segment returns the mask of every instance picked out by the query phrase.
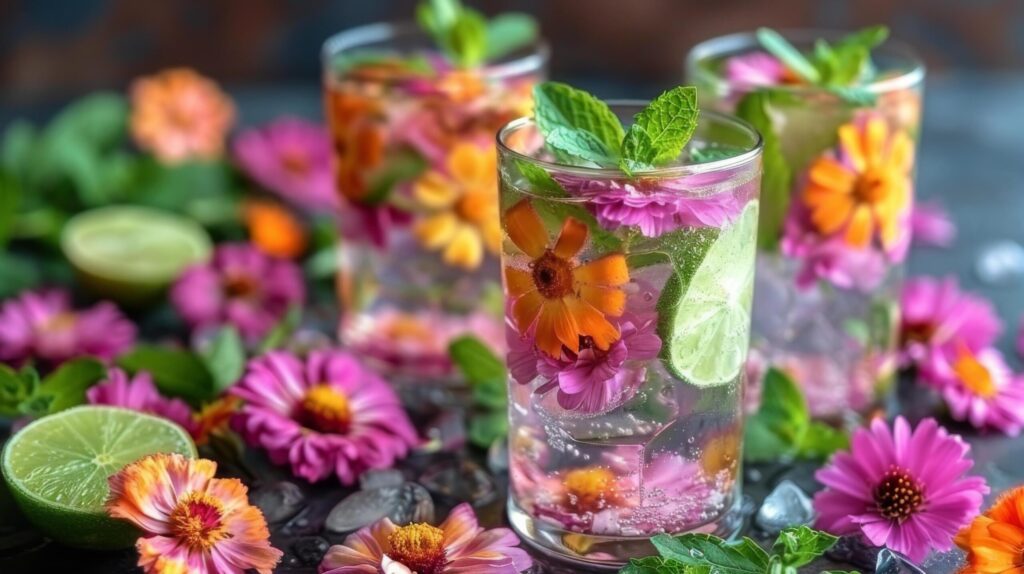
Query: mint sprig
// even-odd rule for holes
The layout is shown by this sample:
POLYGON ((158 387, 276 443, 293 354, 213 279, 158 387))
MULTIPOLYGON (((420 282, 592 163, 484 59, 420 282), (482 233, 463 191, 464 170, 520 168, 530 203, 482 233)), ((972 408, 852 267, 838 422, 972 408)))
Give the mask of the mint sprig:
POLYGON ((586 92, 561 83, 547 82, 534 87, 535 119, 548 147, 557 155, 564 159, 581 161, 603 167, 618 167, 628 174, 662 165, 677 158, 694 133, 699 115, 695 87, 681 86, 664 92, 634 117, 634 122, 627 132, 617 117, 606 103, 586 92))
POLYGON ((449 346, 449 355, 453 363, 463 376, 472 392, 473 411, 470 418, 468 435, 470 442, 479 447, 486 448, 507 433, 507 389, 508 379, 507 370, 504 364, 487 345, 471 335, 467 335, 454 339, 449 346))
POLYGON ((536 21, 529 15, 521 13, 508 13, 499 15, 490 21, 477 10, 464 6, 460 0, 425 0, 417 6, 416 17, 421 27, 431 35, 440 49, 451 62, 462 68, 471 68, 506 55, 534 41, 539 33, 536 21))
POLYGON ((748 537, 732 542, 707 534, 686 534, 674 537, 664 534, 654 536, 651 540, 660 556, 631 560, 630 564, 620 570, 621 574, 797 574, 798 569, 813 561, 834 545, 838 538, 805 526, 798 526, 782 530, 769 553, 748 537))

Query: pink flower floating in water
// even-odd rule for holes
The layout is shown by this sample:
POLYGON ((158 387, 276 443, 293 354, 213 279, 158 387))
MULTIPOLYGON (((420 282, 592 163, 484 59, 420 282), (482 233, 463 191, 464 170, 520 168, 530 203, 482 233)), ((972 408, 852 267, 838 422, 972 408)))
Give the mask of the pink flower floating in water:
POLYGON ((268 528, 262 512, 248 501, 246 486, 239 479, 215 479, 216 463, 209 460, 192 460, 178 454, 155 454, 132 463, 110 478, 110 497, 106 506, 110 516, 126 520, 143 532, 136 545, 139 555, 138 565, 146 574, 215 574, 238 573, 254 570, 261 574, 270 574, 283 554, 270 545, 268 528))
POLYGON ((791 77, 783 63, 775 57, 765 52, 756 51, 731 57, 726 60, 723 67, 723 73, 724 77, 731 87, 744 92, 759 87, 778 85, 784 83, 791 77))
POLYGON ((528 554, 518 546, 520 542, 513 532, 505 527, 488 530, 481 528, 471 507, 465 503, 455 507, 444 522, 436 527, 423 522, 398 527, 386 518, 347 537, 342 545, 331 546, 319 567, 319 574, 468 574, 485 572, 489 574, 517 574, 531 567, 532 561, 528 554))
POLYGON ((66 290, 55 290, 28 291, 4 302, 0 309, 0 362, 19 365, 29 360, 42 361, 52 366, 79 356, 92 356, 102 359, 109 360, 130 348, 135 343, 136 327, 110 302, 101 302, 88 309, 72 309, 70 295, 66 290))
POLYGON ((233 424, 250 444, 265 448, 274 464, 291 464, 292 473, 311 482, 322 480, 334 473, 344 485, 352 485, 364 470, 389 468, 418 442, 416 434, 394 391, 378 376, 364 367, 351 355, 338 351, 313 351, 304 361, 286 352, 272 352, 251 361, 243 378, 230 392, 246 402, 233 424))
POLYGON ((149 373, 140 371, 130 378, 121 368, 110 368, 106 379, 88 389, 86 399, 89 404, 116 406, 162 417, 176 423, 191 433, 195 430, 191 408, 183 400, 167 398, 160 395, 149 373))
POLYGON ((251 342, 260 339, 282 318, 292 305, 301 305, 305 297, 305 288, 300 268, 292 261, 271 257, 248 243, 231 243, 218 245, 210 262, 189 267, 182 274, 171 289, 170 298, 179 313, 194 329, 225 324, 234 325, 245 339, 251 342))
POLYGON ((949 214, 940 202, 935 201, 931 202, 917 202, 912 209, 910 221, 913 246, 921 246, 947 247, 952 244, 956 236, 957 229, 949 214))
POLYGON ((982 477, 965 475, 974 464, 967 455, 970 448, 959 436, 951 435, 933 419, 925 419, 913 430, 904 418, 898 416, 891 430, 881 419, 872 420, 869 428, 860 428, 854 433, 850 451, 837 453, 826 467, 816 472, 816 477, 826 488, 814 497, 814 506, 819 514, 816 526, 837 535, 859 535, 874 546, 883 546, 907 555, 916 562, 923 560, 930 550, 944 551, 950 548, 954 535, 976 515, 989 489, 982 477))
POLYGON ((256 129, 250 129, 240 134, 234 141, 233 148, 234 157, 244 172, 261 185, 285 199, 312 211, 334 211, 340 207, 340 201, 335 189, 331 163, 332 151, 330 135, 322 125, 297 118, 285 117, 256 129))
POLYGON ((1010 436, 1017 436, 1024 427, 1024 379, 1014 375, 998 350, 988 348, 975 352, 965 345, 960 345, 958 349, 944 348, 945 359, 936 363, 937 369, 928 373, 929 382, 938 387, 949 408, 951 416, 957 420, 966 421, 976 428, 992 428, 1010 436))

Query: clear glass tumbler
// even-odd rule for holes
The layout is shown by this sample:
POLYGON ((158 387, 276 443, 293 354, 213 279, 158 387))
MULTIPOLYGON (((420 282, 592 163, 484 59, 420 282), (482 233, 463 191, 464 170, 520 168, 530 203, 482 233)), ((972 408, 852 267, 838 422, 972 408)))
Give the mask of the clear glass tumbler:
MULTIPOLYGON (((910 217, 913 204, 914 154, 920 128, 924 67, 909 49, 890 41, 871 53, 876 72, 871 79, 853 87, 859 98, 844 97, 826 88, 794 83, 782 66, 761 49, 754 34, 737 34, 709 40, 694 47, 687 59, 687 79, 697 86, 701 104, 745 117, 760 116, 765 139, 764 175, 750 365, 753 396, 759 387, 757 374, 773 366, 787 373, 802 389, 813 416, 836 423, 873 414, 884 408, 893 386, 896 363, 899 288, 910 241, 910 217)), ((813 51, 816 39, 835 40, 838 34, 803 31, 782 34, 804 53, 813 51)))
MULTIPOLYGON (((510 379, 510 521, 523 538, 542 551, 580 564, 614 566, 654 552, 648 538, 655 533, 708 532, 730 536, 737 527, 734 510, 739 499, 742 432, 742 401, 754 279, 761 145, 757 132, 744 122, 713 112, 702 112, 693 138, 674 165, 629 176, 622 171, 562 164, 546 152, 532 119, 511 121, 498 135, 501 189, 502 255, 510 379)), ((611 107, 626 122, 644 106, 625 102, 611 107)))
POLYGON ((494 135, 502 125, 532 109, 532 86, 544 78, 548 52, 542 41, 477 68, 455 68, 442 57, 429 36, 412 23, 370 25, 342 32, 325 41, 322 54, 326 114, 334 142, 337 191, 343 199, 338 284, 342 312, 340 339, 398 385, 458 382, 448 358, 448 342, 462 334, 473 334, 502 353, 504 349, 499 265, 500 237, 494 135))

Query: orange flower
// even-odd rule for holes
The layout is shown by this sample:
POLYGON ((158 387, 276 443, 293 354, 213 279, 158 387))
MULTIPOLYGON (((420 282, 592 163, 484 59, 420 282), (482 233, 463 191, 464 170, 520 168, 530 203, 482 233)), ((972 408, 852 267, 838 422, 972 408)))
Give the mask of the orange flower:
POLYGON ((234 120, 235 112, 231 100, 214 82, 187 68, 176 68, 135 80, 131 88, 132 111, 130 121, 132 135, 140 148, 150 151, 163 162, 172 164, 192 159, 209 159, 219 157, 223 152, 226 135, 234 120))
POLYGON ((211 435, 222 433, 228 428, 228 423, 242 402, 238 397, 231 395, 224 396, 203 406, 200 410, 193 415, 194 429, 191 434, 197 446, 201 446, 207 444, 211 435))
POLYGON ((959 574, 1024 574, 1024 486, 1020 486, 1003 495, 992 507, 959 533, 955 540, 956 544, 967 553, 967 564, 959 574))
POLYGON ((248 200, 243 205, 243 217, 252 242, 263 252, 273 256, 285 258, 295 258, 305 250, 307 242, 305 229, 290 211, 275 202, 262 200, 248 200))
POLYGON ((417 201, 431 212, 417 222, 413 232, 426 249, 441 249, 445 263, 471 270, 480 266, 485 248, 493 254, 498 254, 502 238, 499 218, 497 180, 497 160, 494 148, 487 149, 468 143, 460 143, 452 150, 447 158, 446 173, 435 170, 428 171, 414 183, 413 194, 417 201))
POLYGON ((505 225, 510 240, 532 260, 526 266, 505 266, 505 278, 508 294, 513 299, 512 314, 519 333, 526 333, 536 323, 536 340, 538 348, 553 357, 561 357, 563 346, 578 354, 581 338, 589 338, 598 349, 607 350, 620 336, 618 329, 605 316, 620 316, 624 310, 626 295, 622 288, 629 280, 625 257, 620 253, 608 254, 587 263, 578 261, 578 255, 586 243, 588 230, 585 224, 572 217, 566 218, 554 246, 546 246, 548 234, 540 218, 528 200, 522 200, 507 211, 505 225))
POLYGON ((862 125, 848 124, 839 127, 839 145, 844 162, 830 155, 820 157, 810 166, 808 183, 802 194, 803 202, 810 208, 811 220, 819 232, 827 235, 843 231, 846 243, 858 248, 866 248, 875 236, 887 251, 897 243, 911 203, 911 172, 913 165, 913 142, 904 131, 891 132, 884 119, 873 117, 862 125))
POLYGON ((335 88, 328 93, 327 114, 331 128, 336 160, 336 172, 338 191, 346 198, 355 202, 365 201, 369 192, 368 174, 383 162, 385 147, 385 131, 379 121, 380 111, 377 102, 370 98, 335 88))

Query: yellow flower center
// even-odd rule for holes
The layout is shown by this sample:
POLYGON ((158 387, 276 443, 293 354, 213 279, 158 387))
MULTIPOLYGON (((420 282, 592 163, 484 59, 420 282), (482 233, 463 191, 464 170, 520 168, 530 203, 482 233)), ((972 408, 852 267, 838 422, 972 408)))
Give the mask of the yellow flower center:
POLYGON ((209 550, 219 542, 229 536, 226 527, 223 522, 223 507, 220 501, 206 493, 200 492, 191 492, 179 501, 170 516, 170 529, 173 536, 179 539, 193 550, 209 550))
POLYGON ((884 475, 882 481, 874 488, 874 498, 881 515, 887 518, 896 520, 901 523, 913 514, 923 501, 923 495, 921 487, 908 472, 896 466, 892 466, 890 470, 884 475))
POLYGON ((615 476, 609 469, 595 468, 576 469, 568 472, 563 480, 568 496, 568 504, 578 512, 595 512, 604 509, 609 503, 614 494, 615 482, 615 476))
POLYGON ((991 398, 997 394, 997 389, 990 371, 968 351, 964 351, 954 363, 953 368, 959 380, 974 394, 983 398, 991 398))
POLYGON ((442 574, 447 563, 446 552, 444 544, 444 533, 441 529, 425 523, 416 523, 398 528, 388 536, 388 543, 389 551, 385 554, 418 574, 442 574))
POLYGON ((351 421, 351 413, 347 396, 331 385, 325 384, 319 384, 310 388, 303 399, 300 406, 299 420, 305 426, 317 431, 329 433, 342 433, 346 432, 351 421))
POLYGON ((871 204, 875 204, 881 202, 886 199, 893 188, 891 181, 890 171, 883 168, 869 168, 858 177, 854 184, 854 196, 860 203, 871 204))
POLYGON ((549 250, 540 257, 531 263, 533 281, 541 295, 549 299, 560 299, 573 293, 573 267, 572 262, 557 256, 549 250))

